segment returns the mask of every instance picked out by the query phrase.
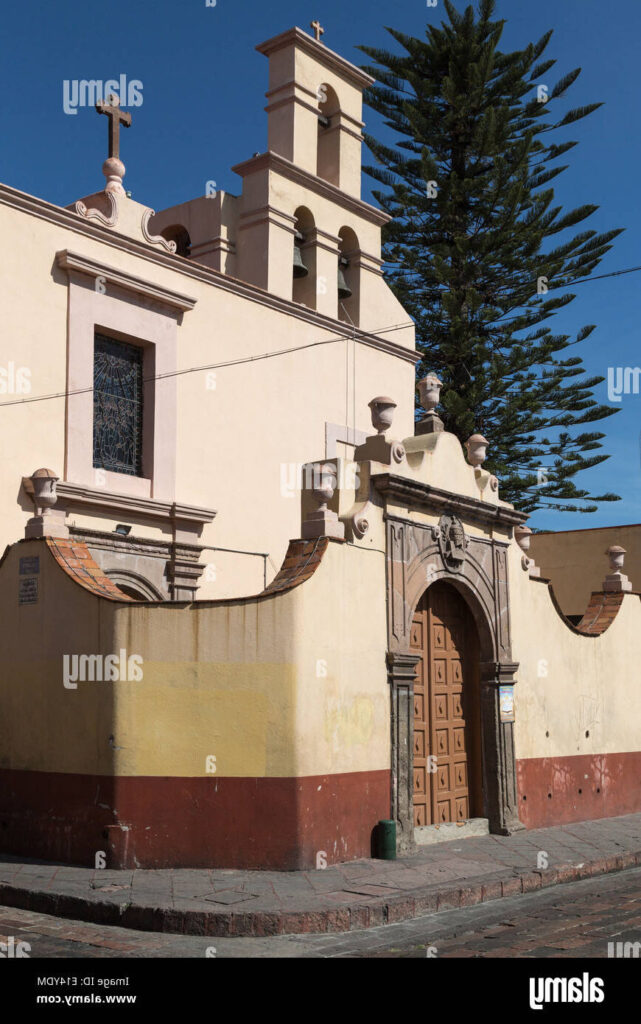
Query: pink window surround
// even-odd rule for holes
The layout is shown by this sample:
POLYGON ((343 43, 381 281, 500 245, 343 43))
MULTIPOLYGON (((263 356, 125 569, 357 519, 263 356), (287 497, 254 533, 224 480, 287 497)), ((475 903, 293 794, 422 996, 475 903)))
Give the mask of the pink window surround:
POLYGON ((175 375, 163 379, 163 375, 175 373, 177 366, 177 325, 181 311, 107 281, 104 295, 96 280, 69 268, 67 399, 65 481, 127 495, 171 501, 175 498, 177 394, 175 375), (94 336, 96 332, 139 346, 143 349, 143 477, 93 468, 93 404, 94 336))

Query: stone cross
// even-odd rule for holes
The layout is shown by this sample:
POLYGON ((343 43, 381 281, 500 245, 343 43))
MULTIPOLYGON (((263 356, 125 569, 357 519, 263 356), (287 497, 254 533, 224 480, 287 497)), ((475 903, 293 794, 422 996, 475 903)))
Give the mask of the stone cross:
POLYGON ((316 20, 310 23, 310 27, 314 30, 315 37, 318 42, 321 36, 325 31, 318 20, 316 20))
POLYGON ((131 126, 131 114, 121 110, 119 98, 111 93, 107 101, 101 100, 97 103, 95 108, 98 113, 107 115, 109 118, 109 156, 119 159, 120 123, 127 127, 131 126))

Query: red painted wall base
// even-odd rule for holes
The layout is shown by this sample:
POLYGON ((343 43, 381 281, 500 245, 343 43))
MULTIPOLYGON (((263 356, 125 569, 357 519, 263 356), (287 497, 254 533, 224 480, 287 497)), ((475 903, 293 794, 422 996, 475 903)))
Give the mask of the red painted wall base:
POLYGON ((380 819, 389 817, 390 776, 388 771, 297 778, 208 778, 110 777, 4 770, 0 771, 0 850, 9 854, 94 866, 97 851, 106 852, 108 868, 215 867, 249 869, 300 870, 371 855, 372 830, 380 819))
POLYGON ((601 755, 584 755, 554 758, 526 759, 516 761, 519 797, 519 818, 527 828, 533 828, 641 812, 641 751, 601 755))

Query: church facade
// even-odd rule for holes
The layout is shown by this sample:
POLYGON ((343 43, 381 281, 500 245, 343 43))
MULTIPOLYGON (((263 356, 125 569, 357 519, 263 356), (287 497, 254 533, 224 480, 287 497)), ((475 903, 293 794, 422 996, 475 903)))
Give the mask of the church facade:
POLYGON ((0 217, 14 257, 1 273, 10 302, 0 358, 4 375, 0 600, 0 850, 89 865, 101 854, 112 867, 204 866, 294 869, 369 856, 378 821, 395 822, 398 850, 484 828, 499 833, 641 809, 640 600, 623 571, 625 552, 612 543, 609 570, 581 613, 568 618, 529 554, 526 517, 500 498, 500 481, 483 469, 488 440, 473 434, 464 449, 438 418, 440 381, 430 376, 419 383, 423 419, 414 423, 416 354, 412 323, 383 279, 380 234, 387 215, 360 199, 362 96, 370 77, 297 27, 257 47, 269 61, 268 150, 234 167, 243 182, 240 196, 215 192, 157 213, 126 195, 116 130, 128 117, 113 100, 100 104, 111 125, 105 188, 62 208, 0 185, 0 217))

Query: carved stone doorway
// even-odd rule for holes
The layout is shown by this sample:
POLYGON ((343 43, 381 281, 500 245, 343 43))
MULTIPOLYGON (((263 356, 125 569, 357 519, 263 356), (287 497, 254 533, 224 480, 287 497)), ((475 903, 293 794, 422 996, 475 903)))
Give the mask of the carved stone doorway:
MULTIPOLYGON (((478 648, 475 660, 479 676, 478 684, 482 773, 482 816, 488 820, 490 832, 507 835, 524 827, 518 818, 514 739, 513 691, 517 666, 511 654, 506 540, 468 533, 453 513, 458 498, 451 496, 452 511, 442 517, 437 526, 410 521, 398 515, 387 513, 388 663, 391 704, 391 817, 397 821, 397 850, 401 855, 415 849, 414 822, 414 694, 417 667, 422 653, 410 644, 414 614, 427 589, 442 583, 457 593, 475 623, 478 648)), ((395 494, 396 480, 386 478, 386 489, 395 494)), ((508 509, 503 518, 516 520, 516 512, 508 509)), ((432 492, 425 486, 425 503, 432 501, 432 492)), ((402 482, 398 484, 399 497, 403 496, 402 482)))
POLYGON ((480 662, 478 632, 472 615, 462 596, 448 583, 437 583, 426 590, 414 613, 410 638, 410 649, 419 655, 414 685, 413 816, 415 827, 463 822, 484 816, 482 781, 479 666, 480 662))

